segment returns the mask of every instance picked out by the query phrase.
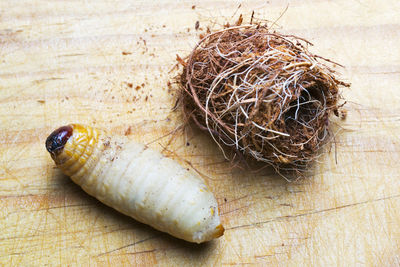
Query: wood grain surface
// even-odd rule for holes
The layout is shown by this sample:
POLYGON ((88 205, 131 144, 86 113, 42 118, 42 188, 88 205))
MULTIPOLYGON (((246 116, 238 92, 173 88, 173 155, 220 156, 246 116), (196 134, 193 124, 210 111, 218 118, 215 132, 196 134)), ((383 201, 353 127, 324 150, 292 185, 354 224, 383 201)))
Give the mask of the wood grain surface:
POLYGON ((104 1, 0 0, 0 263, 7 266, 125 266, 129 265, 196 266, 400 266, 400 57, 400 4, 398 0, 374 1, 341 0, 245 1, 104 1), (178 72, 173 69, 177 54, 185 57, 199 38, 194 24, 199 21, 200 28, 236 20, 241 13, 247 23, 254 9, 256 18, 273 21, 279 18, 277 28, 284 32, 304 37, 314 43, 311 51, 332 59, 347 67, 338 70, 344 80, 353 85, 342 93, 347 100, 348 118, 342 122, 331 153, 325 154, 315 166, 314 174, 290 184, 272 171, 261 174, 232 169, 209 137, 195 130, 172 132, 182 125, 182 115, 173 109, 177 87, 173 81, 178 72), (72 122, 93 125, 150 145, 200 172, 217 197, 226 231, 222 238, 203 245, 196 245, 178 240, 122 215, 89 196, 56 169, 44 146, 45 138, 54 128, 72 122))

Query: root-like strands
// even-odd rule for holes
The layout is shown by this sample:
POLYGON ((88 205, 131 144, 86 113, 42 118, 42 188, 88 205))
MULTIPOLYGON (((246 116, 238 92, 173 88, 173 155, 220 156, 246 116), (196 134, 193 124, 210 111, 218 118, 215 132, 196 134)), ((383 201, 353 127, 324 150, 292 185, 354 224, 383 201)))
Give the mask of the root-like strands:
POLYGON ((272 32, 266 27, 258 25, 247 25, 228 28, 209 34, 201 40, 184 63, 184 69, 180 79, 184 113, 202 129, 206 129, 224 153, 226 158, 230 158, 227 147, 246 158, 251 157, 269 164, 279 171, 286 169, 300 171, 309 165, 318 155, 318 150, 329 138, 329 116, 333 113, 338 114, 340 96, 338 87, 348 85, 336 79, 334 72, 328 65, 335 64, 307 51, 308 42, 302 38, 272 32))

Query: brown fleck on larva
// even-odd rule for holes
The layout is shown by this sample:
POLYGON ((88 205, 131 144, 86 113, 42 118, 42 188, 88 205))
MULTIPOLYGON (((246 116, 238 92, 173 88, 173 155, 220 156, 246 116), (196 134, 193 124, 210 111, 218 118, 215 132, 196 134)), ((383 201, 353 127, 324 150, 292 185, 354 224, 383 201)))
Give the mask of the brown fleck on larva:
POLYGON ((184 168, 174 161, 143 145, 131 141, 123 136, 109 137, 102 131, 89 127, 77 124, 73 124, 56 129, 46 140, 46 147, 58 167, 86 192, 95 197, 105 204, 141 222, 186 241, 200 243, 222 236, 224 231, 219 218, 217 201, 200 177, 184 168))

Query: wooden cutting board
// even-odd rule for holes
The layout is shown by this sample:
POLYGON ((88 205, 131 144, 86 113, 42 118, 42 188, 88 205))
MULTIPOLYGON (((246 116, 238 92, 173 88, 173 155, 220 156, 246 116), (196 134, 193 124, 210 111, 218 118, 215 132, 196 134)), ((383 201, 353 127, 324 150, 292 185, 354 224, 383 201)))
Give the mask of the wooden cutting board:
POLYGON ((214 266, 268 265, 277 266, 400 266, 400 260, 400 98, 400 5, 398 0, 376 1, 320 1, 171 1, 23 1, 1 0, 0 8, 0 263, 11 266, 72 265, 115 266, 132 265, 191 266, 195 265, 214 266), (199 38, 194 24, 199 21, 201 27, 237 20, 240 13, 248 23, 253 9, 256 17, 273 21, 279 18, 287 6, 286 11, 277 22, 282 31, 304 37, 315 44, 311 51, 332 59, 347 67, 339 70, 343 79, 353 85, 342 93, 347 100, 348 117, 341 126, 331 153, 324 155, 315 166, 314 175, 290 183, 272 172, 265 174, 255 174, 231 168, 210 138, 195 130, 171 132, 183 124, 180 112, 173 109, 177 87, 174 83, 176 55, 186 56, 199 38), (72 122, 94 125, 145 143, 200 172, 218 199, 226 235, 202 246, 180 241, 120 214, 87 195, 56 169, 44 146, 45 138, 54 128, 72 122))

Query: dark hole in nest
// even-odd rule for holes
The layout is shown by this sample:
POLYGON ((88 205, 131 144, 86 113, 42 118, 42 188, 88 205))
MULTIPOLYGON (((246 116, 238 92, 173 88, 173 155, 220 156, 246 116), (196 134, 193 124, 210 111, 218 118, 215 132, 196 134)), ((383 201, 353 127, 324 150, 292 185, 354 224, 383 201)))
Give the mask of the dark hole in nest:
POLYGON ((292 143, 300 148, 299 154, 301 158, 307 159, 318 149, 320 144, 324 142, 329 136, 329 132, 327 127, 329 122, 327 110, 328 109, 325 96, 321 93, 324 92, 315 87, 312 87, 307 90, 302 91, 301 95, 297 100, 290 102, 288 109, 284 114, 284 119, 286 127, 286 132, 298 142, 292 143), (310 138, 310 134, 314 134, 315 138, 310 138))
POLYGON ((336 79, 332 70, 306 49, 304 40, 293 36, 287 36, 269 31, 266 27, 254 26, 228 28, 211 34, 202 40, 187 59, 181 79, 184 113, 202 129, 207 130, 223 151, 228 147, 244 158, 251 158, 270 164, 278 171, 288 169, 300 171, 309 165, 316 158, 318 150, 327 141, 329 134, 329 116, 340 107, 338 85, 349 86, 336 79))
POLYGON ((286 112, 283 112, 284 115, 287 132, 292 136, 296 134, 296 130, 300 127, 306 127, 304 128, 314 129, 315 125, 312 123, 318 118, 325 115, 326 107, 326 99, 321 95, 320 91, 315 88, 311 88, 308 90, 304 90, 298 99, 294 101, 290 102, 289 106, 286 112))

